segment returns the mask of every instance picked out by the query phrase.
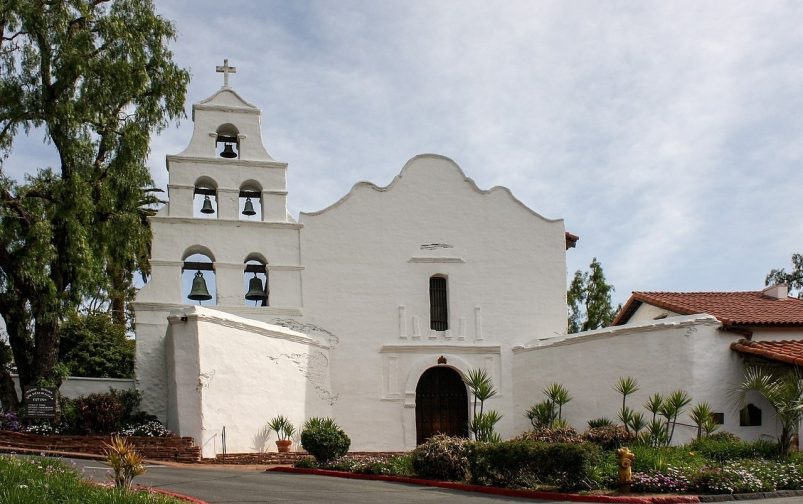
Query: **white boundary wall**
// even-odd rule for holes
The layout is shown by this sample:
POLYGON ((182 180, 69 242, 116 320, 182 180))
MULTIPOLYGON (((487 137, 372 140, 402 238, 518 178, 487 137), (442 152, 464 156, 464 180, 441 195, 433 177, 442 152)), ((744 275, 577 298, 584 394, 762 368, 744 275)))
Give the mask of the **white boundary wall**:
MULTIPOLYGON (((530 427, 523 411, 545 398, 542 391, 549 383, 558 382, 567 387, 573 398, 563 409, 564 417, 579 431, 585 430, 589 419, 603 416, 616 421, 621 407, 621 396, 612 388, 620 377, 632 376, 638 380, 640 390, 628 398, 628 406, 649 416, 643 405, 652 393, 666 394, 678 389, 687 391, 694 400, 677 422, 692 425, 687 412, 698 402, 707 401, 715 412, 724 412, 725 422, 720 429, 731 432, 744 439, 775 438, 777 427, 773 411, 762 397, 750 393, 747 400, 762 409, 762 426, 740 427, 738 402, 733 391, 744 375, 743 357, 729 348, 731 343, 740 339, 739 335, 719 330, 720 323, 709 314, 673 317, 569 335, 563 338, 534 342, 525 347, 514 348, 515 403, 521 431, 530 427)), ((679 426, 674 438, 675 444, 689 441, 696 433, 695 428, 679 426)))

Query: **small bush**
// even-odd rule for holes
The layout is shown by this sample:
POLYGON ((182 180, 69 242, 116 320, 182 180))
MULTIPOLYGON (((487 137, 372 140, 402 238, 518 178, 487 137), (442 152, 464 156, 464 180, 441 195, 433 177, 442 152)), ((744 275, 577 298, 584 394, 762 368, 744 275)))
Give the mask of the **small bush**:
POLYGON ((593 419, 587 421, 589 429, 591 429, 608 426, 616 424, 611 420, 604 417, 593 419))
POLYGON ((136 451, 132 445, 122 438, 114 436, 108 444, 104 444, 106 459, 114 474, 113 479, 116 488, 127 490, 131 488, 133 478, 145 472, 145 467, 143 463, 143 457, 136 451))
POLYGON ((452 437, 445 435, 439 434, 431 437, 411 452, 412 462, 412 467, 415 473, 421 477, 449 481, 464 481, 467 477, 469 469, 468 449, 469 445, 469 439, 458 437, 452 437))
POLYGON ((350 446, 350 439, 342 429, 330 418, 319 418, 315 417, 310 419, 305 423, 301 433, 301 443, 303 448, 312 455, 320 463, 324 463, 342 457, 347 453, 350 446))
POLYGON ((305 457, 300 459, 295 462, 294 467, 299 468, 318 468, 314 458, 310 457, 305 457))
POLYGON ((549 443, 563 443, 578 444, 584 441, 572 427, 563 427, 561 428, 541 428, 526 432, 516 437, 514 440, 519 441, 537 441, 549 443))
POLYGON ((21 424, 18 417, 16 413, 12 411, 9 411, 4 413, 0 413, 0 430, 12 431, 13 432, 17 432, 21 429, 21 424))
POLYGON ((171 437, 176 435, 157 420, 151 420, 143 422, 129 424, 121 430, 118 434, 124 436, 160 437, 171 437))
POLYGON ((608 425, 590 429, 581 435, 581 439, 595 444, 606 450, 613 450, 633 443, 636 438, 635 434, 627 430, 623 426, 617 425, 608 425))
POLYGON ((602 459, 599 447, 589 443, 576 444, 560 443, 548 443, 533 441, 514 441, 494 444, 486 443, 474 443, 469 452, 472 483, 505 487, 532 487, 538 485, 545 485, 567 490, 594 487, 594 466, 602 459))

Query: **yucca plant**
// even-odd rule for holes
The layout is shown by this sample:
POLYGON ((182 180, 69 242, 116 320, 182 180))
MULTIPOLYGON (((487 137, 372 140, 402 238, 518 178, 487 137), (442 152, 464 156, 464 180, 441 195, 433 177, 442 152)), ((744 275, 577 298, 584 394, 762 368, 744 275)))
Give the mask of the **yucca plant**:
POLYGON ((626 406, 626 400, 628 395, 631 395, 639 390, 638 384, 636 379, 628 376, 629 377, 621 377, 614 386, 614 389, 622 395, 622 406, 619 415, 620 421, 624 424, 625 430, 629 431, 629 421, 632 416, 633 411, 626 406))
POLYGON ((557 411, 556 420, 562 420, 562 407, 573 399, 572 398, 568 391, 563 385, 556 383, 552 383, 544 389, 543 393, 547 396, 549 402, 550 402, 557 407, 557 411))
POLYGON ((145 470, 142 457, 129 442, 118 436, 113 436, 109 443, 104 443, 105 453, 107 462, 112 468, 115 487, 126 490, 130 489, 134 477, 143 474, 145 470))
POLYGON ((697 427, 697 440, 702 438, 706 421, 712 421, 712 410, 708 402, 700 402, 692 408, 689 416, 697 427))
POLYGON ((538 429, 552 426, 555 420, 555 411, 554 404, 550 401, 546 400, 535 404, 528 409, 525 413, 527 417, 530 421, 534 429, 538 429))
POLYGON ((494 426, 501 419, 501 415, 497 412, 492 410, 487 412, 484 411, 484 402, 492 397, 497 393, 493 386, 492 380, 485 369, 469 369, 464 378, 464 381, 468 387, 473 397, 473 410, 472 419, 469 423, 469 428, 476 440, 493 442, 501 441, 500 436, 494 432, 494 426), (476 411, 479 402, 479 413, 476 411))
POLYGON ((667 446, 671 444, 673 438, 678 416, 680 415, 691 402, 691 398, 684 390, 676 390, 667 395, 664 399, 659 413, 666 419, 667 440, 666 441, 667 446))
POLYGON ((295 428, 289 420, 289 419, 282 415, 278 415, 270 420, 267 425, 272 430, 276 432, 278 439, 283 441, 291 439, 295 432, 295 428))

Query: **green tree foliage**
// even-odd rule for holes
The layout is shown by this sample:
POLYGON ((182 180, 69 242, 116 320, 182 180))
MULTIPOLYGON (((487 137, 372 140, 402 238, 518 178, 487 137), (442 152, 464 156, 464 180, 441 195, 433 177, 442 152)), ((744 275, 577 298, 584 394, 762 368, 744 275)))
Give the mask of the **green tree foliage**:
POLYGON ((765 279, 765 285, 775 285, 783 283, 789 287, 791 293, 796 293, 798 298, 803 298, 803 255, 795 252, 792 256, 792 271, 787 273, 784 268, 776 269, 772 269, 765 279))
POLYGON ((569 310, 568 325, 569 333, 591 330, 609 326, 620 306, 615 309, 612 306, 611 294, 615 291, 613 285, 607 284, 601 264, 594 257, 587 272, 576 271, 567 293, 567 302, 569 310))
MULTIPOLYGON (((176 36, 172 24, 155 13, 151 0, 0 0, 0 160, 7 161, 17 135, 42 130, 47 143, 57 154, 58 166, 50 168, 25 167, 29 174, 23 182, 10 178, 0 163, 0 313, 7 325, 10 348, 23 385, 60 383, 58 366, 60 327, 64 314, 73 313, 86 298, 108 299, 119 321, 124 317, 119 310, 130 291, 134 271, 148 272, 147 256, 151 234, 146 221, 149 205, 156 202, 146 161, 150 134, 182 115, 189 74, 174 63, 166 43, 176 36)), ((10 380, 7 361, 0 368, 0 381, 10 380)), ((16 406, 17 397, 2 397, 4 404, 16 406)))
POLYGON ((59 357, 60 362, 67 366, 68 373, 72 376, 122 378, 132 378, 134 371, 134 340, 126 337, 124 326, 114 322, 108 313, 93 313, 86 315, 75 314, 69 317, 61 326, 59 357))

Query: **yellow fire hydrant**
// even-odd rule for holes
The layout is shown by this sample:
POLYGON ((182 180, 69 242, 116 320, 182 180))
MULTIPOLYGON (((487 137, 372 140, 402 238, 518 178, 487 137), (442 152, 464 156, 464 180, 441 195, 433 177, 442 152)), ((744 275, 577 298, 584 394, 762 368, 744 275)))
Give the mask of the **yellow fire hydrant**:
POLYGON ((623 447, 616 450, 616 453, 618 465, 618 483, 622 492, 629 492, 632 482, 632 462, 635 458, 635 454, 627 448, 623 447))

